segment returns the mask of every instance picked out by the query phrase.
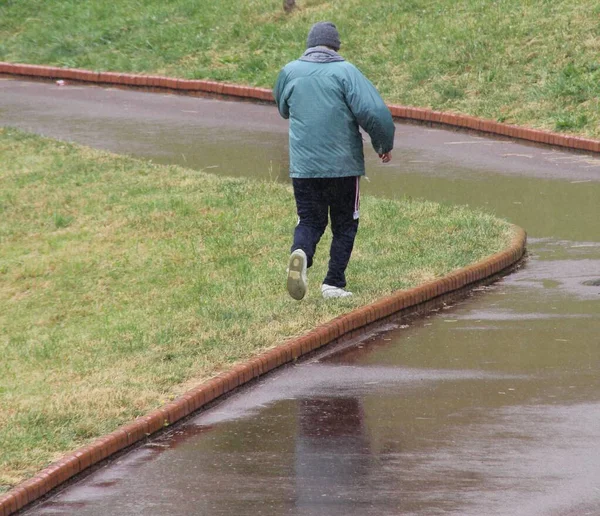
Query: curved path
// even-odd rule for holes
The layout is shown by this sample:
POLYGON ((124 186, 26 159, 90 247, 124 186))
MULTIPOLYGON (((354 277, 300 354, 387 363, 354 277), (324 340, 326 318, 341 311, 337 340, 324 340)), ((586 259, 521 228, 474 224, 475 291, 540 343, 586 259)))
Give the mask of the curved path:
MULTIPOLYGON (((600 384, 597 377, 600 353, 600 287, 594 285, 600 274, 600 160, 593 157, 417 126, 398 125, 393 165, 381 166, 370 153, 368 194, 425 197, 433 200, 485 207, 528 229, 530 257, 525 267, 498 284, 440 312, 373 337, 351 348, 327 351, 310 362, 281 370, 194 418, 171 433, 124 456, 27 512, 31 514, 378 514, 500 514, 513 515, 596 514, 600 499, 595 480, 600 474, 600 384)), ((285 177, 286 126, 273 107, 87 87, 60 87, 50 84, 0 81, 0 123, 164 162, 176 162, 229 175, 244 172, 265 177, 285 177)))

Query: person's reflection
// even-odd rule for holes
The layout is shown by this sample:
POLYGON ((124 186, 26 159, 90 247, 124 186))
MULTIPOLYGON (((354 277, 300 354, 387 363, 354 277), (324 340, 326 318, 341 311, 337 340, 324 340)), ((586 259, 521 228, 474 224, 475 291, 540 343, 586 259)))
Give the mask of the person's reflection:
POLYGON ((299 400, 299 430, 296 442, 295 467, 297 515, 326 515, 348 514, 350 507, 354 508, 367 501, 365 485, 370 459, 368 438, 365 431, 364 414, 360 400, 356 398, 332 397, 299 400))

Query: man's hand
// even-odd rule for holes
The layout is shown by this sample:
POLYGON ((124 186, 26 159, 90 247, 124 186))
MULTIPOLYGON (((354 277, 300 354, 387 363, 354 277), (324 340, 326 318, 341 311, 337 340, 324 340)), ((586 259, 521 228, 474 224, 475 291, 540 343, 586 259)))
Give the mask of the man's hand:
POLYGON ((379 154, 379 156, 381 159, 382 163, 386 163, 390 162, 392 158, 392 155, 391 150, 390 152, 379 154))

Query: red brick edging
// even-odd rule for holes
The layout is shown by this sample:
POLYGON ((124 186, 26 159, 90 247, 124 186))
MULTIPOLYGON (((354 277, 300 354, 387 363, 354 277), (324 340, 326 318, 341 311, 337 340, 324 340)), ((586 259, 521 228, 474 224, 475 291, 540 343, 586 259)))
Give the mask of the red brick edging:
POLYGON ((522 258, 525 252, 526 232, 514 225, 515 233, 511 243, 506 249, 474 264, 455 271, 442 278, 411 289, 397 292, 373 303, 336 318, 297 338, 293 339, 241 364, 185 393, 173 401, 71 453, 46 468, 32 478, 20 484, 0 498, 0 516, 8 516, 43 496, 64 482, 112 455, 138 442, 185 417, 221 396, 250 381, 274 369, 328 344, 364 331, 366 327, 391 316, 413 313, 431 301, 464 289, 501 273, 512 266, 522 258))
MULTIPOLYGON (((274 102, 270 89, 251 87, 206 80, 190 80, 161 76, 132 74, 113 72, 96 72, 88 70, 62 68, 47 66, 0 62, 0 75, 6 75, 83 82, 97 84, 106 84, 130 88, 143 88, 174 91, 186 94, 209 94, 269 102, 274 102)), ((465 129, 543 144, 596 153, 600 153, 600 140, 562 134, 512 125, 466 115, 449 113, 420 108, 396 105, 388 105, 392 115, 397 119, 430 123, 465 129)))

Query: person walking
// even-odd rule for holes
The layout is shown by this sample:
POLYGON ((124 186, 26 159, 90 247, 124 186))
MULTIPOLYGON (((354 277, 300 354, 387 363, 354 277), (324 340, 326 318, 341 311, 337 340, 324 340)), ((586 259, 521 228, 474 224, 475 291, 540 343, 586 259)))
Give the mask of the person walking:
POLYGON ((340 55, 340 37, 336 26, 330 22, 318 22, 311 27, 307 40, 307 49, 300 58, 287 64, 279 73, 273 92, 280 115, 290 120, 289 133, 290 172, 297 209, 298 223, 295 229, 287 273, 287 290, 295 300, 302 300, 308 291, 307 269, 311 267, 317 245, 327 226, 330 215, 333 236, 327 274, 321 286, 323 298, 347 297, 353 295, 346 288, 345 272, 352 253, 359 222, 360 179, 365 173, 363 142, 359 127, 368 133, 375 151, 385 164, 391 160, 395 128, 390 112, 374 86, 359 70, 340 55))

